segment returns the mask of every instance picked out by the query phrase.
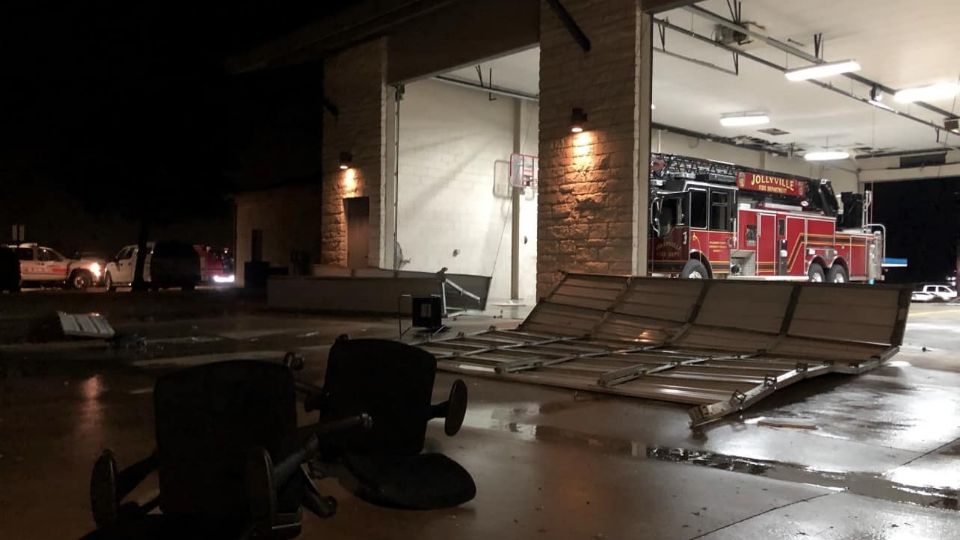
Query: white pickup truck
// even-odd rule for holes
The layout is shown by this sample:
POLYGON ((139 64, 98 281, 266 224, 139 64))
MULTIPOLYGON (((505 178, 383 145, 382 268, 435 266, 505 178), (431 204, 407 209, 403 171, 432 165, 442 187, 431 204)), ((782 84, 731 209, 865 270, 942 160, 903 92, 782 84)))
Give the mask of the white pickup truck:
POLYGON ((50 248, 31 243, 8 246, 15 250, 20 262, 21 280, 24 285, 62 285, 78 289, 85 289, 100 282, 103 269, 100 262, 95 260, 83 259, 76 260, 67 258, 50 248))
POLYGON ((952 301, 958 297, 958 292, 954 287, 946 285, 928 284, 913 292, 912 300, 916 302, 952 301))

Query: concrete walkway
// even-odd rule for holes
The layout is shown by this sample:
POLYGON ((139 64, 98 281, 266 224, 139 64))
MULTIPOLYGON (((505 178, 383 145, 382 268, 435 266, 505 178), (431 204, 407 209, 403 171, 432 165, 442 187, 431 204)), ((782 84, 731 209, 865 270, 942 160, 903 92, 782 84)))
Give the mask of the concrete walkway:
MULTIPOLYGON (((580 538, 584 539, 689 538, 957 538, 960 534, 957 490, 960 485, 960 365, 960 310, 953 306, 924 306, 913 309, 904 350, 890 365, 860 377, 835 377, 808 381, 779 393, 741 418, 728 420, 699 433, 689 430, 685 408, 657 402, 604 397, 480 378, 467 378, 472 401, 462 433, 447 439, 438 425, 430 428, 428 446, 448 453, 473 473, 478 486, 478 498, 460 508, 428 512, 403 512, 373 507, 359 501, 328 479, 320 487, 340 500, 339 514, 328 521, 306 516, 303 538, 440 539, 580 538), (771 428, 762 420, 791 421, 817 429, 771 428)), ((328 344, 338 335, 395 337, 395 319, 345 319, 246 312, 235 316, 170 320, 166 322, 118 321, 114 324, 146 338, 141 350, 23 345, 0 347, 0 538, 75 538, 93 528, 87 501, 89 467, 102 448, 112 447, 126 464, 153 448, 152 383, 158 375, 181 366, 234 355, 265 356, 293 349, 301 350, 309 361, 303 377, 320 383, 328 344)), ((479 331, 492 324, 511 326, 510 320, 469 317, 457 322, 458 330, 479 331)), ((443 398, 454 377, 440 374, 435 399, 443 398)))

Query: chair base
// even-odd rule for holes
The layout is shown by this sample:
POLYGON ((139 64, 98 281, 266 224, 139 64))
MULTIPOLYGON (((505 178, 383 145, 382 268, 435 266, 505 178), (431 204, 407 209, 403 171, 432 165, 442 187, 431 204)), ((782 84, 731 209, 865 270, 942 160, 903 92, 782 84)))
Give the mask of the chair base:
POLYGON ((402 509, 425 510, 455 507, 473 499, 476 494, 476 487, 471 475, 460 465, 443 454, 420 454, 412 456, 350 455, 343 459, 345 468, 355 479, 354 494, 367 502, 380 506, 402 509))

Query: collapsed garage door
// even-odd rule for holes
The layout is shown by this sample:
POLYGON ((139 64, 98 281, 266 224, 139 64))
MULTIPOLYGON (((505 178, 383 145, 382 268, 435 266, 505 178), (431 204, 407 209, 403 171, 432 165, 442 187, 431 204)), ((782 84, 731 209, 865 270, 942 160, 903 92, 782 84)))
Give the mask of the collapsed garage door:
POLYGON ((901 287, 718 280, 697 281, 598 275, 568 274, 515 331, 498 330, 419 344, 437 357, 439 369, 472 374, 486 374, 510 380, 695 405, 689 412, 694 427, 748 407, 779 389, 809 377, 832 373, 856 374, 875 368, 895 354, 901 344, 910 301, 910 289, 901 287))

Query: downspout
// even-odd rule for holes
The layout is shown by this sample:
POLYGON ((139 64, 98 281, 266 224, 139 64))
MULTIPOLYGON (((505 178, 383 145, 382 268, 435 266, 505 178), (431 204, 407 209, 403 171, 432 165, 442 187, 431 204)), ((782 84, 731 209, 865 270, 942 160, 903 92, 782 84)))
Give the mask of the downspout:
POLYGON ((393 196, 393 268, 395 272, 400 269, 398 233, 398 222, 399 180, 399 169, 400 103, 403 97, 404 87, 402 84, 395 85, 394 132, 394 166, 393 179, 394 183, 393 196))
MULTIPOLYGON (((519 287, 520 243, 520 210, 521 188, 511 186, 511 204, 512 216, 511 223, 511 269, 510 280, 511 300, 516 301, 520 299, 519 287)), ((522 154, 523 116, 523 103, 520 98, 514 98, 514 119, 513 142, 513 154, 522 154)))

